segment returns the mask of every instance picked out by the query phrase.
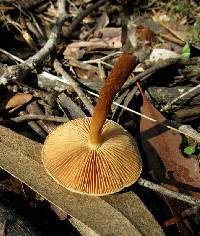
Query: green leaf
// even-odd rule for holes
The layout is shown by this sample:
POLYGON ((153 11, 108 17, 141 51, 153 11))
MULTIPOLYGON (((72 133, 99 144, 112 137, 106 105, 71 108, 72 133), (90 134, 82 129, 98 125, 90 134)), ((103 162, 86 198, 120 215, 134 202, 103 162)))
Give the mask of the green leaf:
POLYGON ((188 155, 190 155, 194 154, 196 150, 195 146, 186 146, 184 149, 184 153, 188 155))
POLYGON ((188 60, 190 56, 191 52, 190 46, 188 42, 186 42, 186 43, 182 50, 182 55, 181 55, 183 59, 188 60))

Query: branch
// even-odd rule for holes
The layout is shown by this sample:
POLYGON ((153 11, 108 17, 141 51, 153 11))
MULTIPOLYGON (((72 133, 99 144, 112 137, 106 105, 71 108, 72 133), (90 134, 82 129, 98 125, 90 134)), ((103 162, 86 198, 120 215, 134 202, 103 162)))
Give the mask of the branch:
POLYGON ((189 94, 191 94, 191 96, 195 96, 192 94, 191 93, 195 91, 196 92, 195 90, 199 90, 200 92, 200 84, 194 87, 195 88, 190 89, 184 93, 183 93, 179 96, 174 99, 166 104, 161 110, 161 112, 169 110, 171 108, 171 104, 172 105, 178 101, 178 100, 182 100, 181 99, 189 94))
POLYGON ((54 27, 53 27, 50 35, 49 38, 43 48, 40 49, 35 55, 31 57, 27 60, 24 62, 30 67, 33 69, 38 68, 45 60, 50 54, 53 50, 57 43, 58 43, 60 34, 62 29, 62 27, 67 18, 66 7, 66 1, 64 0, 58 0, 58 11, 59 15, 55 24, 54 27))
POLYGON ((153 190, 160 193, 160 194, 180 200, 186 202, 190 204, 192 204, 200 206, 200 199, 195 198, 184 194, 172 191, 161 186, 157 184, 151 182, 142 178, 140 178, 137 183, 140 185, 153 190))
POLYGON ((61 123, 69 121, 69 119, 67 118, 55 116, 40 115, 32 114, 26 114, 28 115, 23 115, 19 117, 11 118, 7 120, 0 120, 0 124, 2 125, 3 124, 9 124, 15 122, 17 123, 26 121, 35 120, 39 120, 52 121, 56 122, 61 123))
POLYGON ((77 82, 70 77, 68 73, 64 70, 61 64, 58 60, 55 60, 54 63, 54 67, 56 71, 62 75, 67 82, 69 82, 69 83, 82 101, 86 108, 87 108, 91 115, 93 114, 94 108, 90 101, 85 94, 81 89, 78 83, 79 82, 77 82))
POLYGON ((60 31, 61 33, 62 26, 67 18, 67 15, 65 10, 66 6, 66 1, 64 0, 58 0, 58 9, 59 15, 53 28, 49 38, 44 46, 33 56, 28 59, 22 63, 21 64, 8 67, 2 77, 9 79, 16 80, 21 80, 31 73, 34 69, 36 69, 43 64, 45 60, 53 50, 59 39, 60 31))
MULTIPOLYGON (((19 81, 28 76, 32 71, 36 69, 36 70, 41 66, 43 65, 46 59, 50 54, 51 53, 58 42, 62 27, 64 23, 67 18, 66 7, 66 1, 64 0, 58 0, 58 9, 59 15, 53 28, 49 38, 43 48, 42 48, 33 56, 28 59, 24 62, 18 65, 11 66, 7 68, 2 77, 7 79, 8 80, 10 79, 19 81)), ((105 0, 99 0, 99 1, 87 8, 81 12, 79 14, 77 17, 69 27, 67 33, 67 37, 69 37, 73 31, 87 15, 97 8, 102 5, 107 1, 105 0)))
POLYGON ((148 78, 155 73, 160 70, 172 65, 181 64, 181 62, 180 58, 168 58, 170 59, 162 60, 153 65, 148 69, 147 69, 143 72, 135 76, 134 73, 134 71, 130 76, 131 80, 124 84, 125 85, 121 88, 124 90, 127 89, 131 86, 135 84, 135 82, 140 81, 138 80, 142 81, 148 78))
POLYGON ((65 34, 65 37, 69 37, 73 31, 77 28, 81 21, 93 11, 97 9, 102 5, 106 3, 106 0, 101 0, 97 1, 98 2, 92 4, 92 5, 81 12, 80 12, 76 18, 68 28, 65 34))

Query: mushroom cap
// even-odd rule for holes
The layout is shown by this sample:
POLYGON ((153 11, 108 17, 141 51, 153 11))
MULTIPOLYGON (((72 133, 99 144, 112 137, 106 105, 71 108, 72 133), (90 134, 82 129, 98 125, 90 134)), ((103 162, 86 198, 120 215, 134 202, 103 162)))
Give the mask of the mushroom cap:
POLYGON ((136 142, 127 131, 121 126, 115 122, 107 119, 102 130, 102 145, 96 148, 90 144, 89 139, 91 117, 84 118, 76 119, 59 126, 49 134, 43 146, 42 155, 43 162, 46 170, 54 180, 64 187, 72 191, 85 194, 96 196, 111 194, 119 191, 137 181, 141 173, 142 165, 136 142))

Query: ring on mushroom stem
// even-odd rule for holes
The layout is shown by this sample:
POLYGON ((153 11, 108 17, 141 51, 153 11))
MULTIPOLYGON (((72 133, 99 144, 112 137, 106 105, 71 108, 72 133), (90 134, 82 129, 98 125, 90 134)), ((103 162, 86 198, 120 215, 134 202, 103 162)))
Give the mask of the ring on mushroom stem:
POLYGON ((76 119, 59 126, 51 132, 45 141, 42 152, 42 158, 46 170, 55 181, 69 190, 80 193, 96 196, 111 194, 119 191, 137 181, 141 173, 142 167, 141 159, 139 153, 136 142, 133 138, 122 126, 111 120, 106 119, 110 109, 111 104, 116 94, 132 71, 136 60, 135 56, 128 53, 123 53, 119 58, 116 64, 107 79, 101 91, 93 116, 84 118, 76 119))

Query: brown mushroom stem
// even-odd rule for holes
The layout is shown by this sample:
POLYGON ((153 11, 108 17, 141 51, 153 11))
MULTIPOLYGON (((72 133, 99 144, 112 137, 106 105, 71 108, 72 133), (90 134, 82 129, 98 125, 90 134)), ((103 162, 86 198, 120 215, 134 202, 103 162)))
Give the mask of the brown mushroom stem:
POLYGON ((136 61, 136 57, 133 55, 129 53, 123 53, 119 58, 111 72, 106 80, 105 84, 101 90, 100 93, 92 118, 90 128, 90 144, 95 147, 96 147, 100 146, 102 142, 101 138, 101 134, 102 128, 105 122, 111 106, 113 99, 132 71, 135 65, 136 61))

